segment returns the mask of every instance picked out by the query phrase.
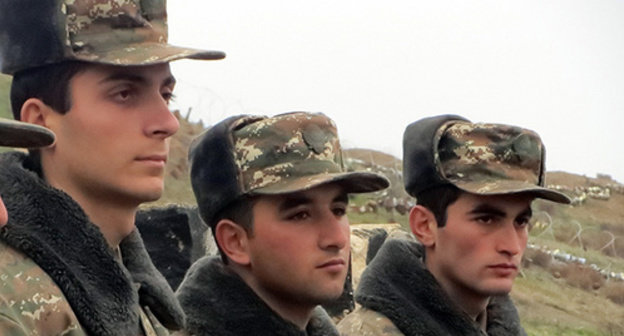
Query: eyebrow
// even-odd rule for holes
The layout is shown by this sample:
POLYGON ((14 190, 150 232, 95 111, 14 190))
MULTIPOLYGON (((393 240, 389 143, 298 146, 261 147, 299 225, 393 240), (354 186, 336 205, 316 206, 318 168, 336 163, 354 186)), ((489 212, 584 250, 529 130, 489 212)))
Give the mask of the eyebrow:
POLYGON ((486 214, 498 216, 502 217, 506 216, 506 213, 498 208, 495 207, 487 204, 479 204, 470 211, 469 214, 486 214))
MULTIPOLYGON (((150 81, 144 76, 132 73, 124 72, 118 72, 110 75, 101 80, 100 84, 117 81, 128 81, 137 83, 142 84, 148 84, 150 81)), ((176 80, 174 76, 170 75, 162 81, 162 86, 170 86, 176 84, 176 80)))
MULTIPOLYGON (((504 217, 508 214, 506 212, 496 207, 492 206, 488 204, 479 204, 468 213, 471 214, 485 214, 502 217, 504 217)), ((529 206, 517 215, 516 218, 527 216, 530 217, 532 216, 532 210, 529 204, 529 206)))
MULTIPOLYGON (((298 206, 312 203, 313 201, 312 199, 300 193, 296 193, 285 197, 284 201, 279 205, 278 210, 283 211, 294 208, 298 206)), ((348 194, 342 192, 336 196, 332 201, 332 203, 340 202, 343 203, 348 203, 348 194)))

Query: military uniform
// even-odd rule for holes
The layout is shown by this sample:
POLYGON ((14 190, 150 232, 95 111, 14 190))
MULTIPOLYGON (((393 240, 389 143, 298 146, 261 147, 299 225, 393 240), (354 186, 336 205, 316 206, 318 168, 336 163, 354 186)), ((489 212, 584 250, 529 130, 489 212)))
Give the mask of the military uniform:
POLYGON ((362 275, 355 299, 361 306, 341 320, 337 328, 342 336, 395 336, 436 335, 443 336, 452 335, 479 336, 524 335, 517 312, 508 296, 492 298, 484 318, 485 329, 473 320, 457 306, 453 304, 451 300, 439 285, 431 273, 427 271, 422 260, 425 249, 417 242, 411 240, 391 239, 387 240, 362 275))
POLYGON ((260 336, 327 336, 338 335, 333 323, 325 311, 319 306, 315 311, 304 331, 294 324, 285 320, 275 312, 245 284, 238 275, 226 268, 219 257, 204 257, 196 262, 189 270, 185 279, 177 293, 179 299, 187 314, 187 331, 176 335, 196 335, 245 336, 249 335, 260 336))
POLYGON ((122 241, 118 250, 111 250, 98 228, 90 222, 78 204, 61 191, 46 185, 34 172, 27 169, 27 154, 13 152, 0 155, 0 193, 4 198, 9 214, 9 223, 0 230, 0 335, 57 335, 65 332, 69 335, 168 335, 162 324, 172 329, 180 329, 183 324, 183 314, 166 281, 151 263, 138 232, 134 232, 122 241))

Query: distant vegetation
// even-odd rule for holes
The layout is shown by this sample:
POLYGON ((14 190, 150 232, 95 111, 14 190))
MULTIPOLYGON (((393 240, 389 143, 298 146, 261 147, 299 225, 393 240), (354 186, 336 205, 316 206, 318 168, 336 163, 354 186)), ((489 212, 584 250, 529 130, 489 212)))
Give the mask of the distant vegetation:
POLYGON ((12 114, 10 110, 9 94, 10 84, 11 78, 8 76, 0 74, 0 117, 8 118, 12 118, 12 114))

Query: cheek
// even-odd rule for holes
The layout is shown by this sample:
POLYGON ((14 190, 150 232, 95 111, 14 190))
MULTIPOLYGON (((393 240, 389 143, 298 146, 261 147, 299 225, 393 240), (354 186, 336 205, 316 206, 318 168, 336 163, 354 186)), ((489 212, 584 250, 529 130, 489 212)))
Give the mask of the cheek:
POLYGON ((8 216, 7 211, 3 202, 1 198, 0 199, 0 227, 6 224, 8 220, 8 216))

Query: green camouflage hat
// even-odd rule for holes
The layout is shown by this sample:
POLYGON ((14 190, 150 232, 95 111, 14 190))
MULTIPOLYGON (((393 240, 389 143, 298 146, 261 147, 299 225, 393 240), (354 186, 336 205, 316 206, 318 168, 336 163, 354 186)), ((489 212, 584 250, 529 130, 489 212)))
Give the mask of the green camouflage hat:
POLYGON ((218 51, 207 51, 173 46, 167 43, 168 38, 166 0, 0 0, 0 64, 2 72, 12 74, 21 70, 68 60, 73 60, 116 65, 145 65, 162 63, 184 58, 211 60, 225 58, 225 53, 218 51))
POLYGON ((460 117, 452 116, 440 116, 442 117, 426 118, 407 127, 404 139, 404 154, 409 164, 404 162, 404 172, 406 176, 406 190, 415 196, 423 190, 442 184, 452 184, 462 190, 476 194, 489 195, 529 192, 538 197, 561 203, 569 203, 570 199, 562 193, 544 187, 544 163, 545 149, 538 134, 530 130, 508 125, 481 123, 472 123, 460 117), (430 132, 433 127, 433 138, 429 140, 423 135, 430 132), (417 153, 431 151, 433 155, 429 156, 417 153), (429 163, 421 158, 431 158, 433 162, 429 163), (428 165, 434 166, 427 170, 428 165))
POLYGON ((0 118, 0 146, 32 148, 47 146, 53 143, 55 139, 53 132, 46 128, 33 124, 10 120, 4 118, 0 118))
POLYGON ((270 118, 255 116, 240 116, 227 119, 211 128, 193 142, 190 153, 191 169, 191 181, 203 219, 209 223, 215 214, 232 201, 243 195, 281 194, 307 190, 326 183, 339 183, 347 193, 357 193, 377 191, 386 188, 389 184, 388 180, 381 175, 370 172, 347 172, 343 166, 342 152, 334 122, 323 114, 318 113, 294 112, 278 115, 270 118))

